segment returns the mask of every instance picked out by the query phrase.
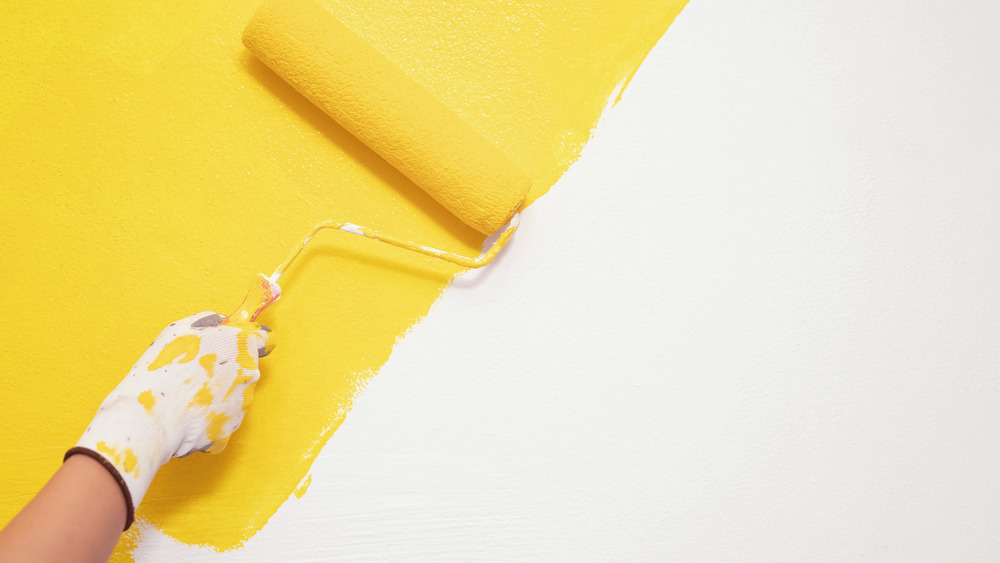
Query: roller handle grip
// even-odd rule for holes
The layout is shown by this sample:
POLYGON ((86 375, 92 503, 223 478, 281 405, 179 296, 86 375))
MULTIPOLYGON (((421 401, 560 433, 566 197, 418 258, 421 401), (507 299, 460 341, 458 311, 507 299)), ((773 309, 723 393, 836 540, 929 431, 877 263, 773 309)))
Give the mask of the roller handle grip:
POLYGON ((223 320, 221 324, 244 324, 255 323, 258 316, 269 306, 280 298, 281 290, 278 284, 263 274, 256 274, 242 303, 233 313, 223 320))

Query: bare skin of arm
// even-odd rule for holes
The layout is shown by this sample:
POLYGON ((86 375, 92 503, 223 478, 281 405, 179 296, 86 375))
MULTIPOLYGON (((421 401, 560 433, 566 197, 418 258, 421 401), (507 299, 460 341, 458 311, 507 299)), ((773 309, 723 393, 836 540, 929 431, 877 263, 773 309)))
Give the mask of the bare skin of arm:
POLYGON ((38 562, 45 561, 85 562, 107 562, 126 523, 126 506, 122 491, 110 473, 98 462, 84 455, 75 455, 67 459, 43 488, 0 532, 0 561, 38 562))

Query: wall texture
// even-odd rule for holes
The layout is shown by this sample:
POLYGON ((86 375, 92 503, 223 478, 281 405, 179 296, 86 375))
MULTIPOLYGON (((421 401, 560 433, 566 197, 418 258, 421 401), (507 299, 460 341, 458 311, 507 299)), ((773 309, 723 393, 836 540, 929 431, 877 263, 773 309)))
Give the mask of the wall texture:
MULTIPOLYGON (((1000 134, 999 10, 991 3, 837 3, 716 1, 691 3, 654 48, 615 107, 607 110, 579 160, 527 213, 518 237, 490 269, 456 278, 428 313, 398 340, 337 431, 307 470, 312 479, 301 499, 285 490, 277 514, 240 548, 223 552, 176 541, 147 520, 135 542, 138 561, 483 560, 773 561, 777 560, 994 561, 1000 558, 1000 408, 1000 239, 997 235, 1000 134)), ((123 109, 110 124, 96 110, 67 127, 38 113, 31 125, 3 129, 18 157, 1 156, 6 215, 31 214, 5 241, 2 332, 8 355, 2 373, 3 436, 6 458, 48 470, 94 406, 162 323, 191 309, 235 306, 248 274, 280 258, 298 232, 264 213, 266 198, 243 211, 208 196, 213 161, 190 202, 229 214, 220 224, 176 226, 157 190, 139 191, 142 178, 165 190, 170 165, 89 146, 131 113, 123 109), (148 197, 159 213, 103 214, 116 199, 95 188, 94 177, 132 187, 116 196, 126 203, 148 197), (76 198, 50 215, 32 205, 41 187, 76 198), (37 129, 64 140, 61 151, 31 144, 37 129), (112 164, 131 161, 156 169, 136 180, 112 164), (103 240, 118 241, 103 263, 83 259, 103 240), (157 272, 172 274, 159 283, 144 271, 154 244, 157 272), (32 236, 56 237, 44 253, 30 254, 32 236), (53 381, 46 396, 29 395, 34 380, 53 381), (90 229, 73 237, 55 229, 64 223, 90 229), (159 228, 139 229, 140 217, 159 228)), ((355 362, 371 303, 339 298, 371 264, 355 264, 368 249, 345 249, 351 261, 327 251, 312 259, 272 316, 279 341, 268 393, 289 413, 296 398, 282 396, 283 385, 316 363, 355 362), (315 287, 332 278, 329 300, 318 299, 315 287), (354 332, 326 327, 348 319, 354 332), (331 329, 348 342, 323 341, 331 329)), ((243 179, 267 172, 286 193, 289 173, 316 190, 287 194, 308 208, 332 198, 309 165, 289 172, 272 163, 321 149, 322 134, 306 120, 271 146, 275 161, 240 156, 242 146, 208 142, 199 147, 248 166, 243 179)), ((77 85, 61 98, 24 94, 28 107, 57 107, 63 120, 86 110, 77 85)), ((3 506, 22 501, 47 475, 15 473, 1 482, 3 506)), ((387 293, 409 291, 429 273, 413 265, 387 293)), ((417 223, 443 245, 462 236, 417 223)), ((192 113, 192 97, 180 97, 172 111, 192 113)), ((113 48, 145 50, 125 36, 113 48)), ((432 288, 452 274, 433 270, 432 288)))

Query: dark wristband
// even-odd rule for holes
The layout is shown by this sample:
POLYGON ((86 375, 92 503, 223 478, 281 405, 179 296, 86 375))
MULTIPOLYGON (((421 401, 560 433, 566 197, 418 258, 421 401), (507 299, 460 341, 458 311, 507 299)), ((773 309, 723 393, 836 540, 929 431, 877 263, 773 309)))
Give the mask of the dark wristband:
POLYGON ((134 520, 134 507, 132 501, 131 495, 123 478, 117 469, 113 464, 98 453, 88 448, 80 447, 74 447, 67 451, 64 457, 64 462, 72 456, 80 453, 97 461, 108 471, 118 484, 124 497, 127 512, 125 526, 123 531, 128 530, 134 520))

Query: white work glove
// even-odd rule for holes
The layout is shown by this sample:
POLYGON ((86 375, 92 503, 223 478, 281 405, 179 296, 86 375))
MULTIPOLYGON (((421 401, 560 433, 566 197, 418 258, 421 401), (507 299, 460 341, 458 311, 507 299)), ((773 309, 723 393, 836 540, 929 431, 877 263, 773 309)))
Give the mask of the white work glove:
POLYGON ((267 354, 273 346, 269 330, 256 324, 219 325, 225 317, 211 312, 203 312, 173 323, 163 330, 122 381, 106 398, 76 446, 68 451, 64 460, 75 454, 85 454, 102 463, 117 480, 124 493, 127 507, 126 530, 131 525, 135 512, 158 469, 172 457, 184 457, 196 451, 216 453, 224 448, 230 435, 240 426, 259 376, 258 358, 267 354))

